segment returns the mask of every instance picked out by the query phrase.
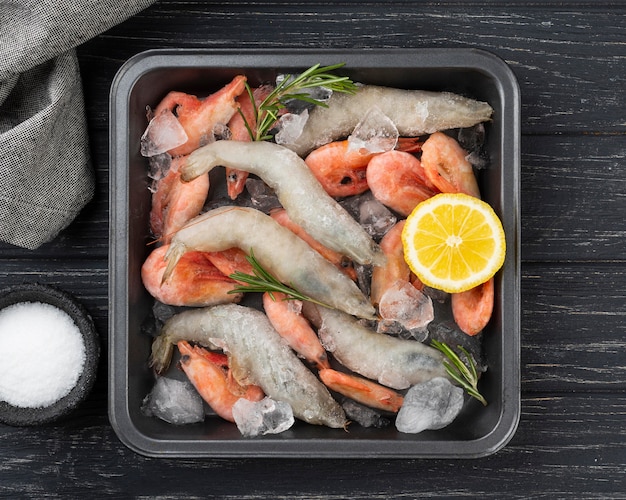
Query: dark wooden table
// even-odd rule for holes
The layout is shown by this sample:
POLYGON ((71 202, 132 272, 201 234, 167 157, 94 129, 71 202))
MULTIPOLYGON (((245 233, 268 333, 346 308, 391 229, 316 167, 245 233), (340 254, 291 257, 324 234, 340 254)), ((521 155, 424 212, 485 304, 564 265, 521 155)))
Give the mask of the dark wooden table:
POLYGON ((91 491, 93 495, 131 496, 253 498, 413 498, 419 496, 626 498, 626 131, 626 2, 497 2, 488 0, 480 2, 256 2, 163 1, 78 48, 98 190, 94 200, 59 237, 34 252, 0 244, 0 280, 3 285, 35 281, 56 285, 76 295, 93 315, 101 336, 103 352, 95 388, 88 400, 65 421, 35 429, 0 426, 0 496, 79 497, 91 491), (519 79, 522 96, 522 294, 522 413, 518 431, 506 448, 488 458, 468 460, 148 459, 127 449, 115 436, 107 416, 108 93, 114 74, 126 59, 142 50, 164 47, 249 48, 479 47, 503 57, 519 79))

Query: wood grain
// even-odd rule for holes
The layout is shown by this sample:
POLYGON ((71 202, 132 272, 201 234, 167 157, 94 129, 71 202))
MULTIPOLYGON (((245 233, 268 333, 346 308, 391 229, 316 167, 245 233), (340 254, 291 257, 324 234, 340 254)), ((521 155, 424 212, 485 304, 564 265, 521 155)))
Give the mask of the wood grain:
POLYGON ((624 498, 626 479, 626 272, 625 268, 626 158, 626 2, 389 1, 294 2, 290 1, 209 2, 160 0, 152 7, 78 48, 97 189, 95 198, 58 238, 31 252, 0 243, 0 285, 37 281, 56 285, 76 295, 92 314, 101 337, 103 352, 96 384, 90 397, 65 421, 38 428, 0 427, 0 497, 75 498, 95 493, 98 497, 275 498, 386 498, 447 497, 522 498, 624 498), (236 460, 148 459, 129 450, 117 438, 107 419, 108 261, 108 124, 108 99, 111 82, 124 61, 140 51, 162 47, 238 48, 244 51, 259 48, 370 48, 477 47, 494 52, 508 63, 519 80, 522 99, 521 215, 522 413, 519 428, 509 445, 493 456, 475 460, 263 460, 246 457, 236 460))

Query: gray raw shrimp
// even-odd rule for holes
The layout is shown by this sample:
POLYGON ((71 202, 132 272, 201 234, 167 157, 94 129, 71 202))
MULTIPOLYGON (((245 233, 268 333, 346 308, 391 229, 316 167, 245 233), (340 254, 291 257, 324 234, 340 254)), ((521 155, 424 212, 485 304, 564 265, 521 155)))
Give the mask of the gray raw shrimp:
POLYGON ((175 344, 182 340, 200 343, 206 347, 224 349, 229 357, 229 364, 237 381, 245 385, 254 384, 260 386, 267 395, 274 399, 290 404, 295 416, 308 423, 336 428, 345 427, 347 423, 344 411, 314 374, 302 363, 274 329, 265 315, 257 310, 233 304, 184 311, 174 316, 165 323, 159 336, 152 343, 151 364, 159 374, 169 366, 175 344))
POLYGON ((392 388, 400 390, 435 377, 448 377, 443 362, 445 358, 440 352, 418 341, 402 339, 375 332, 363 325, 355 318, 340 311, 305 303, 302 311, 318 329, 318 334, 326 350, 332 353, 333 357, 344 366, 357 373, 392 388))
POLYGON ((185 181, 190 181, 218 166, 240 169, 257 175, 274 190, 280 201, 292 220, 301 226, 316 240, 326 246, 362 264, 382 265, 385 259, 384 255, 378 246, 367 233, 322 187, 303 160, 293 152, 277 144, 266 142, 246 142, 227 140, 220 140, 202 147, 190 154, 185 165, 181 166, 181 178, 185 181))
POLYGON ((166 282, 178 262, 185 252, 190 251, 214 252, 237 247, 248 253, 252 249, 257 262, 282 282, 304 294, 323 303, 359 317, 371 319, 375 317, 375 309, 353 281, 334 265, 324 258, 290 230, 282 226, 269 216, 253 208, 225 206, 209 211, 193 219, 173 236, 169 249, 165 256, 167 266, 163 274, 163 282, 166 282))
POLYGON ((310 113, 301 135, 293 143, 284 145, 302 156, 319 146, 350 135, 355 127, 370 109, 376 107, 394 123, 401 137, 414 137, 447 129, 468 127, 489 120, 494 111, 489 104, 448 92, 437 92, 401 89, 367 85, 362 85, 355 94, 334 93, 328 101, 328 107, 316 106, 310 113))

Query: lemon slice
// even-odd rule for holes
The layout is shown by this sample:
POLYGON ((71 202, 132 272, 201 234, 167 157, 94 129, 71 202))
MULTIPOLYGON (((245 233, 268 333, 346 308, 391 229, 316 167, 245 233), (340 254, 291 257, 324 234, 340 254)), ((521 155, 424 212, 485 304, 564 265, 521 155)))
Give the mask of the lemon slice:
POLYGON ((452 293, 466 291, 490 279, 502 267, 505 256, 505 236, 501 221, 489 205, 477 198, 461 193, 445 193, 436 195, 417 205, 407 219, 402 232, 402 239, 405 259, 411 269, 425 285, 452 293))

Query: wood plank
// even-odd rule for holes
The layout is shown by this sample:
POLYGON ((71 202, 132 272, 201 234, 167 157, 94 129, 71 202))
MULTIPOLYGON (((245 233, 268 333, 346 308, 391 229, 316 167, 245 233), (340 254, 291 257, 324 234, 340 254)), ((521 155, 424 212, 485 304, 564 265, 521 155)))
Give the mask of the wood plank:
POLYGON ((624 391, 626 386, 626 306, 623 299, 626 294, 626 270, 623 265, 593 263, 593 265, 581 264, 560 264, 524 265, 521 288, 522 302, 522 391, 553 391, 558 394, 567 391, 624 391))
POLYGON ((31 429, 0 427, 0 447, 3 451, 0 474, 10 481, 0 481, 0 492, 7 496, 31 496, 56 495, 76 497, 86 490, 97 487, 100 495, 131 497, 173 496, 235 498, 314 498, 318 499, 407 498, 437 496, 502 498, 506 490, 506 498, 528 498, 534 492, 544 497, 623 498, 623 486, 626 479, 626 404, 623 396, 601 394, 590 396, 571 394, 560 397, 544 394, 523 399, 520 425, 509 445, 495 455, 481 459, 456 461, 432 460, 358 460, 342 461, 306 459, 275 459, 270 463, 266 460, 243 457, 237 460, 148 459, 132 452, 118 441, 104 415, 82 415, 65 423, 31 429), (146 481, 146 477, 159 478, 153 481, 146 481))
POLYGON ((626 256, 626 224, 623 217, 626 212, 626 171, 623 167, 626 160, 626 136, 555 136, 523 136, 522 141, 521 203, 522 227, 522 257, 525 261, 548 260, 624 260, 626 256))

